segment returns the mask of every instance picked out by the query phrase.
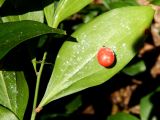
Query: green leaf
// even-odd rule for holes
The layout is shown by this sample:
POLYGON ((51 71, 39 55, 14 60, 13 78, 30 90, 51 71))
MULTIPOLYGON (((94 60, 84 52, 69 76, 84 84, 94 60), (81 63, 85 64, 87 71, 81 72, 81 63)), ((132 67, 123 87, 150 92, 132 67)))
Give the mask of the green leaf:
POLYGON ((2 59, 10 50, 18 45, 23 42, 27 40, 41 35, 50 33, 61 34, 65 34, 64 31, 56 29, 54 29, 49 27, 44 24, 34 21, 21 21, 17 22, 11 22, 0 24, 0 31, 1 29, 0 36, 0 59, 2 59))
POLYGON ((0 16, 0 23, 2 23, 3 22, 0 16))
POLYGON ((15 115, 14 113, 13 113, 8 109, 0 105, 0 119, 3 120, 19 120, 15 115))
POLYGON ((152 0, 151 3, 155 5, 160 5, 160 1, 158 0, 152 0))
POLYGON ((150 114, 153 109, 154 105, 153 101, 151 101, 151 99, 155 94, 159 94, 160 90, 160 88, 159 86, 156 90, 145 96, 141 99, 140 104, 140 109, 141 107, 140 112, 140 114, 141 120, 149 120, 150 114))
POLYGON ((25 77, 23 73, 24 72, 20 72, 16 71, 16 76, 17 82, 16 80, 17 88, 17 116, 18 116, 20 120, 23 120, 23 115, 24 117, 25 110, 27 106, 29 94, 29 91, 27 83, 25 79, 25 77), (23 102, 22 100, 23 97, 23 102))
POLYGON ((9 109, 18 116, 20 120, 24 119, 23 118, 24 113, 27 105, 29 93, 28 92, 28 86, 25 80, 25 78, 23 72, 6 71, 0 71, 0 103, 2 105, 9 109))
POLYGON ((127 6, 133 6, 138 5, 138 4, 136 0, 104 0, 103 2, 107 9, 113 9, 122 7, 127 6))
POLYGON ((61 21, 62 21, 73 14, 77 12, 93 1, 94 0, 60 0, 60 2, 59 2, 57 7, 55 11, 54 17, 54 21, 52 26, 54 27, 52 28, 56 28, 61 21))
POLYGON ((142 60, 138 62, 129 66, 125 67, 123 70, 124 73, 128 75, 133 76, 145 71, 146 69, 146 67, 144 61, 142 61, 142 60))
POLYGON ((48 103, 54 100, 73 93, 80 91, 89 87, 95 86, 103 83, 109 79, 121 70, 135 55, 137 51, 137 43, 142 42, 140 39, 144 35, 145 31, 150 25, 154 14, 154 10, 150 7, 127 7, 123 8, 115 9, 101 15, 83 26, 71 35, 76 38, 78 42, 65 41, 58 54, 57 57, 53 72, 48 85, 44 96, 39 106, 42 107, 48 103), (104 46, 109 47, 115 52, 116 58, 116 62, 114 66, 110 68, 106 68, 100 65, 97 60, 96 56, 99 49, 104 46))
POLYGON ((11 22, 18 21, 27 20, 31 20, 41 22, 43 23, 44 22, 44 18, 43 11, 35 11, 33 12, 29 12, 22 15, 18 15, 10 16, 2 17, 2 21, 5 22, 11 22))
POLYGON ((52 27, 54 15, 54 3, 53 3, 49 5, 44 8, 44 12, 47 22, 48 26, 52 27))
POLYGON ((2 6, 5 1, 6 0, 0 0, 0 7, 2 7, 2 6))
POLYGON ((132 115, 126 113, 120 112, 115 115, 110 116, 106 119, 109 120, 140 120, 132 115))
POLYGON ((98 11, 91 11, 89 14, 85 15, 83 19, 85 20, 83 20, 85 24, 86 23, 88 22, 98 15, 98 11))
POLYGON ((76 98, 72 100, 69 104, 67 104, 65 108, 66 108, 66 114, 70 114, 74 112, 82 105, 82 101, 81 96, 77 96, 76 98))
POLYGON ((136 5, 138 4, 133 4, 126 2, 121 1, 117 2, 113 2, 109 4, 110 8, 110 9, 121 8, 119 7, 131 6, 136 5))

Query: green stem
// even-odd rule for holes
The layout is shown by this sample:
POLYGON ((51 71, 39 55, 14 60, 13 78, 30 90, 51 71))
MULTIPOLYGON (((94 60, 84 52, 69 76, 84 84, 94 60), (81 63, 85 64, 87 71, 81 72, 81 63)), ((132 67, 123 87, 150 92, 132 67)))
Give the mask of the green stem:
POLYGON ((37 78, 35 91, 34 100, 33 107, 32 111, 31 120, 35 120, 35 119, 37 112, 35 111, 37 103, 38 95, 40 81, 42 73, 44 67, 45 61, 47 54, 47 52, 45 52, 43 56, 43 57, 39 71, 37 75, 37 78))

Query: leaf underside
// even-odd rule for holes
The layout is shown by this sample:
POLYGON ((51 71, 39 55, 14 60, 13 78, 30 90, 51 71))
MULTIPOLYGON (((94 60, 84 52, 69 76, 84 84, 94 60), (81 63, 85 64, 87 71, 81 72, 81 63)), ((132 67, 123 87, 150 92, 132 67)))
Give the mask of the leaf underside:
POLYGON ((88 23, 84 25, 71 35, 76 38, 78 42, 65 41, 58 54, 52 75, 49 82, 46 92, 39 106, 42 107, 48 103, 54 100, 76 92, 84 89, 104 83, 105 81, 109 79, 122 69, 135 55, 137 51, 137 43, 142 42, 141 39, 144 34, 146 29, 150 26, 154 14, 154 10, 149 7, 141 7, 135 6, 133 7, 127 7, 115 9, 101 15, 95 19, 88 23), (115 53, 116 57, 116 62, 114 66, 110 68, 105 68, 98 64, 97 60, 96 55, 98 51, 102 46, 108 47, 112 49, 115 53))
POLYGON ((1 29, 0 36, 0 59, 1 59, 12 49, 21 43, 29 39, 42 35, 50 33, 57 34, 65 34, 64 31, 56 29, 51 28, 44 24, 39 22, 27 20, 22 21, 14 22, 0 23, 0 31, 1 29))

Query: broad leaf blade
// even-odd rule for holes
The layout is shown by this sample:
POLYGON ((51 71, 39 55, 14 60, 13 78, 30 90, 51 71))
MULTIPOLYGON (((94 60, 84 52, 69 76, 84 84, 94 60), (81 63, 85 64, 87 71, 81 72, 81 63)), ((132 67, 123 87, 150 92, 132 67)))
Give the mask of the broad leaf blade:
POLYGON ((21 15, 10 16, 2 17, 2 21, 5 22, 12 22, 16 21, 29 20, 37 21, 43 23, 44 22, 44 18, 43 11, 36 11, 32 12, 29 12, 22 15, 21 15))
POLYGON ((62 97, 90 87, 98 85, 104 82, 109 79, 122 69, 135 55, 137 50, 136 46, 138 42, 143 42, 139 40, 144 34, 146 29, 149 27, 151 22, 153 18, 154 12, 152 8, 148 7, 128 7, 124 8, 115 9, 98 17, 80 28, 76 32, 71 35, 76 38, 78 42, 72 42, 66 41, 63 45, 57 57, 53 72, 51 77, 45 94, 39 106, 39 108, 50 102, 54 100, 62 97), (109 47, 114 50, 117 60, 115 64, 112 68, 105 68, 98 64, 96 57, 97 51, 103 46, 109 47))
POLYGON ((10 111, 6 108, 0 105, 0 119, 3 120, 19 120, 15 115, 15 114, 10 111))
POLYGON ((68 17, 77 12, 93 1, 94 0, 60 0, 60 2, 59 2, 54 15, 54 22, 52 26, 55 28, 57 27, 59 23, 68 17))
POLYGON ((28 92, 28 86, 26 82, 24 77, 23 72, 6 71, 0 71, 0 100, 0 104, 11 110, 14 113, 22 120, 26 107, 28 100, 29 93, 28 92), (22 99, 23 97, 23 101, 22 99))
POLYGON ((120 112, 115 115, 109 116, 107 120, 140 120, 132 115, 126 113, 120 112))
POLYGON ((50 33, 61 34, 65 34, 64 31, 56 29, 51 28, 47 26, 44 24, 34 21, 21 21, 19 22, 15 22, 1 23, 0 26, 0 31, 1 29, 0 36, 0 59, 2 59, 10 50, 18 45, 23 42, 27 40, 41 35, 50 33))

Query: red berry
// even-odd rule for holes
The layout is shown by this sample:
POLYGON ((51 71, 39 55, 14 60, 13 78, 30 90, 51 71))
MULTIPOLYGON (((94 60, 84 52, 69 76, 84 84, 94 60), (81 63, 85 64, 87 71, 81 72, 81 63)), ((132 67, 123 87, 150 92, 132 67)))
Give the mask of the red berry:
POLYGON ((113 51, 109 48, 103 47, 102 49, 101 47, 97 54, 97 57, 99 64, 105 67, 111 67, 115 61, 115 55, 113 51))

